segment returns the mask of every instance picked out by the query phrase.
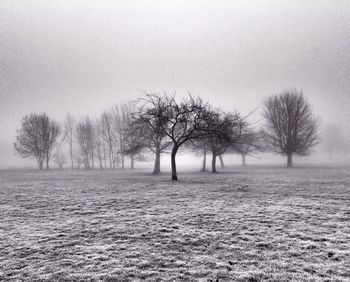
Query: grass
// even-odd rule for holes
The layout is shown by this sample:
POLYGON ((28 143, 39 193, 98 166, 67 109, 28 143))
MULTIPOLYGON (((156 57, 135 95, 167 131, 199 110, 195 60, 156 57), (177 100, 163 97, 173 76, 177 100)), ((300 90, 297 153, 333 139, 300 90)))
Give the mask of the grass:
POLYGON ((33 281, 220 281, 350 281, 350 168, 302 168, 290 169, 254 167, 242 168, 235 167, 214 175, 210 173, 181 173, 179 183, 170 182, 168 173, 157 177, 143 171, 51 171, 47 172, 29 171, 0 171, 0 280, 33 281))

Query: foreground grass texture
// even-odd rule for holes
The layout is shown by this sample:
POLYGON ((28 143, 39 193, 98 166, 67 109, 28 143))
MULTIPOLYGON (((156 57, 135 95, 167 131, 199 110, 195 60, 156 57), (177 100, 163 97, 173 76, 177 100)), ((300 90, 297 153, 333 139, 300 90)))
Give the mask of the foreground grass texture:
POLYGON ((0 280, 55 281, 136 281, 140 280, 157 281, 350 281, 350 168, 299 168, 290 170, 278 168, 241 168, 235 167, 214 175, 207 173, 181 174, 179 183, 169 181, 169 174, 156 177, 141 171, 130 172, 110 171, 52 171, 48 172, 26 171, 0 171, 0 280))

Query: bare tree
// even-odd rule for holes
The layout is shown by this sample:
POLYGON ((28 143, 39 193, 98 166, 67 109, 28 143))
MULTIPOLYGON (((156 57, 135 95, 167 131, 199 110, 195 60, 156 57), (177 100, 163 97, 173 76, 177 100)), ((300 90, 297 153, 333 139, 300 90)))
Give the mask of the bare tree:
POLYGON ((43 132, 42 130, 44 144, 45 152, 45 156, 46 168, 49 169, 49 163, 52 157, 52 153, 58 137, 60 134, 61 130, 59 125, 57 122, 50 120, 47 116, 46 118, 42 118, 42 124, 43 132))
POLYGON ((118 152, 120 157, 122 169, 126 168, 125 167, 125 155, 127 148, 128 128, 130 124, 131 117, 131 113, 134 109, 134 103, 125 103, 120 105, 116 105, 113 110, 114 126, 114 141, 117 147, 118 152))
POLYGON ((207 147, 211 151, 212 155, 212 172, 215 173, 216 171, 216 160, 217 156, 223 155, 232 145, 236 143, 240 136, 244 126, 243 120, 238 113, 230 114, 232 113, 225 113, 219 110, 210 110, 207 114, 206 124, 210 132, 210 134, 205 140, 207 147))
POLYGON ((93 152, 93 143, 92 145, 93 137, 93 126, 91 121, 89 117, 86 117, 86 118, 78 123, 76 127, 77 139, 79 145, 81 154, 85 169, 90 169, 93 165, 89 163, 94 160, 92 156, 93 152))
POLYGON ((160 114, 157 118, 157 122, 160 126, 162 131, 172 142, 171 158, 172 180, 178 180, 176 166, 176 154, 183 144, 193 139, 203 137, 209 133, 205 130, 203 120, 205 116, 208 105, 202 101, 199 97, 192 97, 190 94, 187 99, 183 99, 181 102, 177 102, 174 95, 170 96, 165 94, 163 96, 155 95, 159 97, 157 107, 160 107, 160 114))
POLYGON ((35 157, 39 168, 42 169, 44 161, 46 162, 46 168, 49 169, 49 163, 52 156, 52 152, 55 145, 58 137, 60 133, 60 128, 57 122, 53 121, 44 113, 42 114, 31 114, 24 117, 22 121, 21 129, 17 131, 18 133, 16 140, 14 144, 15 150, 23 157, 35 157))
POLYGON ((61 170, 63 169, 63 165, 67 162, 65 154, 61 151, 63 150, 58 150, 54 155, 53 161, 58 165, 61 170))
POLYGON ((29 116, 25 116, 22 120, 21 130, 17 130, 17 134, 16 141, 14 145, 15 150, 24 158, 31 157, 35 157, 40 171, 43 167, 43 163, 45 158, 43 142, 42 141, 40 115, 34 114, 30 114, 29 116))
POLYGON ((71 164, 71 169, 74 169, 74 164, 73 147, 75 131, 75 124, 76 122, 73 116, 69 113, 68 113, 66 117, 66 119, 64 123, 64 131, 65 139, 67 143, 69 146, 69 152, 71 164))
POLYGON ((140 141, 143 145, 146 148, 155 154, 155 160, 154 165, 153 174, 158 174, 161 172, 160 167, 160 162, 161 154, 167 151, 167 150, 172 143, 164 131, 162 127, 160 118, 164 113, 165 108, 164 105, 163 96, 158 95, 154 94, 146 94, 143 98, 139 99, 139 106, 137 111, 132 113, 133 121, 133 127, 137 129, 139 133, 140 141))
POLYGON ((80 152, 76 154, 74 154, 74 161, 76 165, 76 168, 79 169, 80 169, 83 164, 84 164, 84 161, 82 156, 80 152))
POLYGON ((142 159, 141 155, 142 151, 146 148, 145 143, 145 135, 146 131, 144 127, 135 120, 130 119, 127 127, 126 136, 126 145, 124 151, 125 155, 129 156, 130 157, 131 169, 134 169, 134 164, 136 159, 142 159))
POLYGON ((97 153, 98 160, 100 169, 102 170, 104 168, 104 164, 106 164, 106 153, 105 146, 103 138, 102 129, 102 125, 101 120, 96 120, 94 124, 95 140, 94 139, 95 142, 97 153))
POLYGON ((311 108, 304 96, 302 91, 292 90, 290 91, 283 91, 281 94, 270 97, 264 103, 264 115, 266 122, 263 133, 264 138, 270 150, 287 156, 287 167, 292 167, 292 154, 307 155, 312 147, 319 143, 319 139, 317 133, 319 126, 319 121, 315 118, 313 116, 311 108))
POLYGON ((96 138, 95 127, 93 121, 90 120, 91 128, 89 137, 90 139, 90 146, 91 154, 90 152, 91 162, 91 168, 94 169, 94 161, 95 151, 94 151, 96 144, 95 145, 96 138))
POLYGON ((110 169, 115 168, 114 157, 113 135, 113 121, 112 116, 109 112, 104 112, 101 116, 101 123, 102 137, 104 141, 107 145, 108 154, 109 158, 109 167, 110 169))
POLYGON ((242 159, 242 165, 245 166, 246 164, 246 158, 248 155, 252 155, 255 153, 262 152, 266 149, 265 148, 260 132, 258 132, 252 129, 249 129, 245 130, 241 135, 241 136, 233 147, 233 150, 241 155, 242 159))
POLYGON ((188 142, 187 147, 190 151, 193 151, 196 155, 201 156, 203 156, 201 171, 206 171, 207 163, 207 156, 209 149, 208 151, 207 143, 205 139, 199 138, 200 139, 195 139, 188 142))

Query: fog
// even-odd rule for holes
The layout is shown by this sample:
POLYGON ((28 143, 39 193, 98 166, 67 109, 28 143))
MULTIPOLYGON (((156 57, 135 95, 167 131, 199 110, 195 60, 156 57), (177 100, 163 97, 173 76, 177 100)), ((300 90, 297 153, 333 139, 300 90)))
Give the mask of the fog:
MULTIPOLYGON (((260 105, 264 98, 290 88, 302 89, 314 111, 321 121, 320 131, 324 142, 317 146, 314 154, 299 161, 314 163, 333 163, 349 161, 350 141, 350 92, 350 1, 220 1, 73 1, 0 1, 0 142, 0 168, 35 165, 35 162, 26 160, 14 155, 13 143, 22 117, 30 112, 44 112, 61 122, 68 111, 77 117, 87 114, 94 117, 117 103, 138 97, 142 91, 176 92, 178 96, 186 95, 187 91, 227 110, 238 110, 245 115, 260 105), (341 142, 335 142, 335 150, 329 150, 334 126, 341 142)), ((267 163, 283 161, 270 155, 248 159, 252 163, 267 163)), ((256 121, 261 120, 261 106, 250 118, 256 121)), ((231 163, 239 162, 238 156, 227 158, 231 163)))

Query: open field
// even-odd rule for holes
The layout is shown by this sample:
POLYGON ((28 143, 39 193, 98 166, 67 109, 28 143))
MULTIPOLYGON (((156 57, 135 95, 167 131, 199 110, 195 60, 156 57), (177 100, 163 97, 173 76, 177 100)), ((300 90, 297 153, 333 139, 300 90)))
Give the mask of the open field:
POLYGON ((293 169, 253 167, 242 168, 234 167, 213 175, 209 173, 182 173, 178 183, 170 182, 168 174, 156 177, 144 171, 51 171, 47 172, 31 171, 0 171, 0 280, 57 281, 128 281, 135 280, 166 281, 350 281, 350 168, 297 168, 293 169))

